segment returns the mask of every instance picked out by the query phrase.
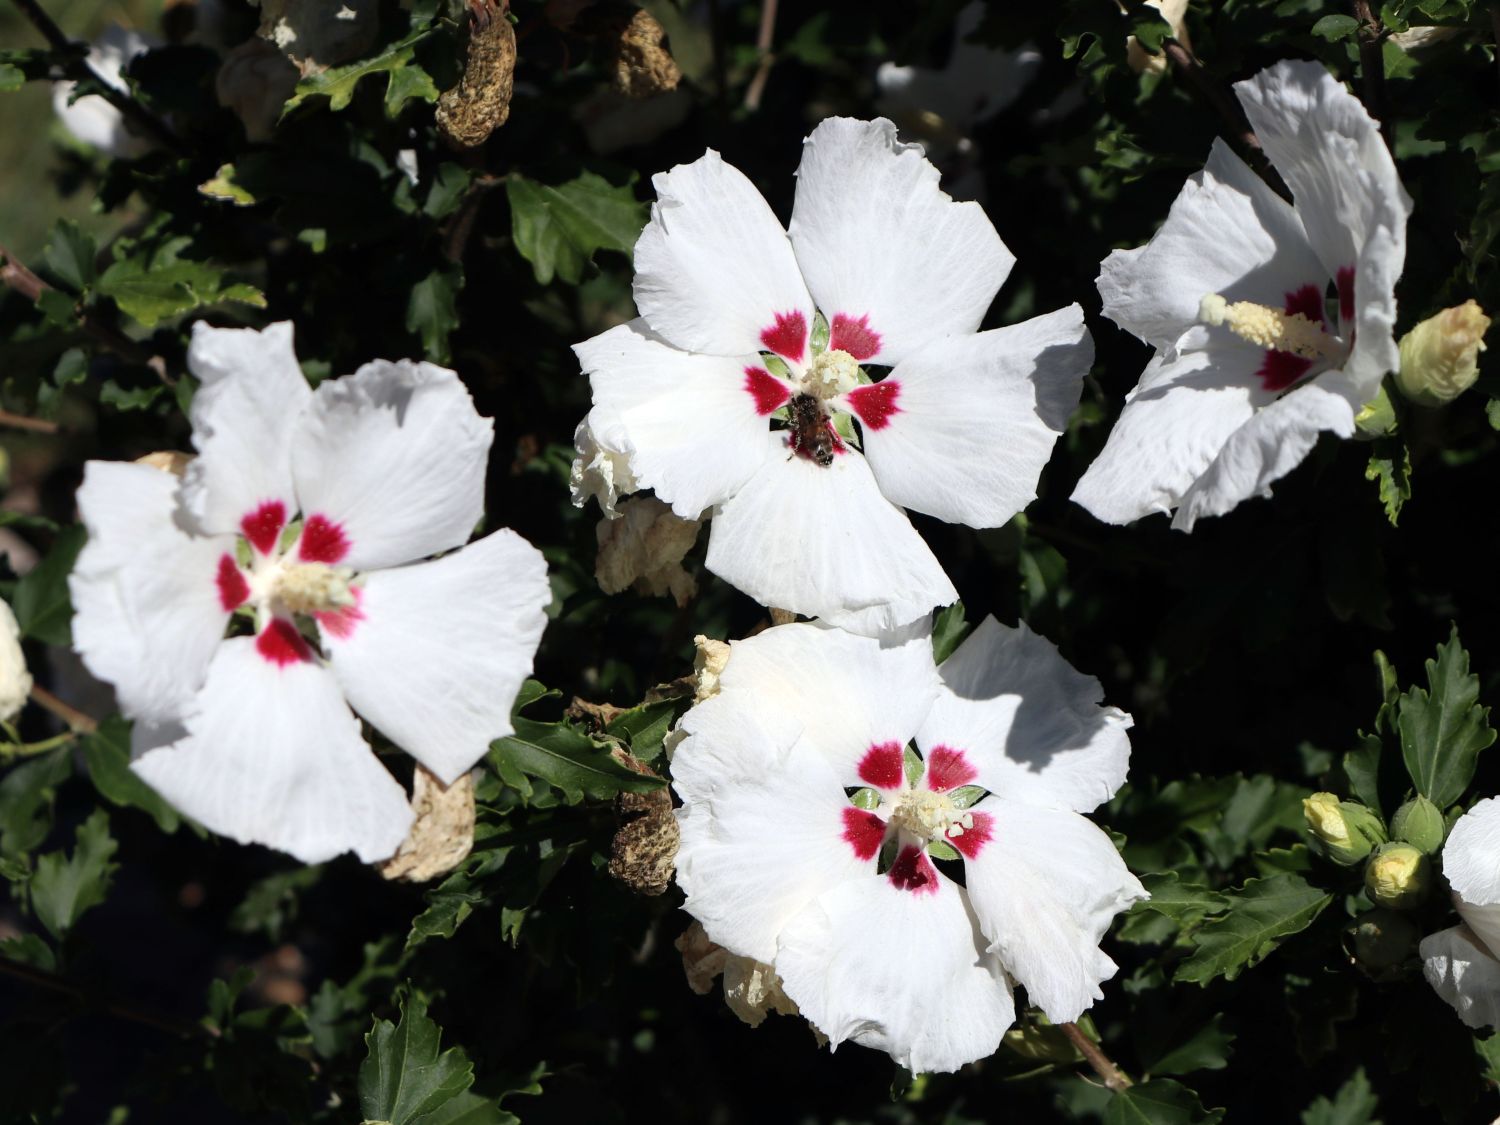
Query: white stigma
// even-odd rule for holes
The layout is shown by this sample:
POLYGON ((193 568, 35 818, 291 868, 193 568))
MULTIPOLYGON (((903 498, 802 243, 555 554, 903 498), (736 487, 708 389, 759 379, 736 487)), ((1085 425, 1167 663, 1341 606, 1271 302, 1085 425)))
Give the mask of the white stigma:
POLYGON ((849 352, 835 349, 826 351, 814 357, 803 379, 803 388, 806 393, 825 401, 844 393, 859 385, 859 363, 849 352))
POLYGON ((291 612, 303 614, 337 611, 357 604, 350 585, 354 573, 349 568, 314 563, 289 563, 282 566, 275 582, 274 595, 282 601, 291 612))
POLYGON ((924 839, 933 840, 958 837, 974 825, 973 814, 956 807, 947 795, 923 788, 904 791, 898 798, 889 822, 899 829, 924 839))
POLYGON ((1263 348, 1289 353, 1308 359, 1334 358, 1343 352, 1343 344, 1301 313, 1289 314, 1270 307, 1246 301, 1230 303, 1221 295, 1209 294, 1201 300, 1198 320, 1210 326, 1223 326, 1249 342, 1263 348))

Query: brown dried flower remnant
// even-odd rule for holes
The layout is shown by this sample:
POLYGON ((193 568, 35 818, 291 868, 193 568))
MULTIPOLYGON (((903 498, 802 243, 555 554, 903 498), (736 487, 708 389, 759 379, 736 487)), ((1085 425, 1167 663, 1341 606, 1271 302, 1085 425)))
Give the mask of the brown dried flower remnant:
POLYGON ((549 4, 549 16, 557 26, 599 43, 606 53, 605 69, 610 75, 613 88, 627 97, 641 99, 676 89, 683 75, 665 44, 666 31, 653 15, 630 4, 606 2, 580 8, 572 4, 549 4))
MULTIPOLYGON (((670 791, 664 786, 644 793, 620 793, 614 804, 621 823, 614 837, 608 871, 610 875, 638 893, 652 896, 662 894, 671 883, 680 837, 679 827, 673 814, 670 791)), ((616 761, 637 773, 653 777, 659 776, 650 767, 620 747, 610 751, 616 761)))
POLYGON ((440 134, 449 145, 460 150, 479 147, 507 120, 512 95, 516 60, 516 37, 508 16, 509 0, 469 0, 472 18, 465 70, 459 84, 441 95, 436 110, 436 121, 440 134))
POLYGON ((709 939, 701 924, 695 921, 673 944, 682 953, 684 969, 690 988, 699 995, 706 995, 712 988, 714 979, 722 973, 725 999, 732 1011, 749 1026, 756 1027, 772 1012, 787 1015, 800 1015, 799 1010, 785 993, 779 977, 771 966, 731 953, 709 939))
POLYGON ((473 774, 462 775, 445 788, 432 772, 419 765, 414 775, 412 805, 415 816, 410 832, 393 856, 377 865, 384 879, 417 882, 428 881, 457 867, 472 852, 476 814, 473 774))

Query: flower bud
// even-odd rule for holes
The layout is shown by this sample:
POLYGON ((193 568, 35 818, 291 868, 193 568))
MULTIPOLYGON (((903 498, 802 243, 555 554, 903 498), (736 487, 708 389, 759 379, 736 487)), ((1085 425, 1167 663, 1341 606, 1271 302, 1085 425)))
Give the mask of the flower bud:
POLYGON ((1309 831, 1324 847, 1329 857, 1340 864, 1351 865, 1367 857, 1374 846, 1386 841, 1386 834, 1378 816, 1357 802, 1341 801, 1333 793, 1321 792, 1303 800, 1303 808, 1309 831))
POLYGON ((1428 799, 1419 795, 1402 806, 1395 814, 1391 823, 1391 834, 1394 839, 1411 845, 1428 854, 1435 854, 1442 846, 1446 831, 1446 825, 1442 812, 1428 799))
POLYGON ((1396 909, 1408 909, 1418 904, 1425 895, 1429 879, 1429 861, 1421 851, 1407 843, 1394 842, 1381 845, 1370 859, 1365 872, 1366 889, 1372 901, 1378 905, 1396 909))
POLYGON ((1474 383, 1478 375, 1477 353, 1485 349, 1482 339, 1491 322, 1476 302, 1472 298, 1462 305, 1447 309, 1417 325, 1400 340, 1400 366, 1395 379, 1402 392, 1413 401, 1423 406, 1438 406, 1450 401, 1474 383))
POLYGON ((1361 916, 1350 929, 1347 947, 1361 969, 1373 977, 1381 978, 1400 966, 1409 958, 1419 936, 1418 928, 1404 915, 1385 908, 1376 908, 1361 916))

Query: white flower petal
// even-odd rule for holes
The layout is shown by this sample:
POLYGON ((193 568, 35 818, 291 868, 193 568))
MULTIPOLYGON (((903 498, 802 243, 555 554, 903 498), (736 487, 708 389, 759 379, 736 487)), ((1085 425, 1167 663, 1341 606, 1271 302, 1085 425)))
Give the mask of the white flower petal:
POLYGON ((73 643, 91 673, 113 684, 123 713, 132 718, 160 719, 180 714, 200 687, 230 615, 217 580, 225 558, 234 574, 234 539, 229 536, 191 536, 175 522, 178 479, 172 475, 143 465, 90 461, 77 494, 78 508, 90 535, 68 580, 74 607, 73 643))
POLYGON ((679 349, 719 356, 741 356, 768 348, 798 362, 804 359, 814 310, 785 231, 752 182, 711 149, 698 160, 652 177, 658 199, 634 250, 636 305, 652 331, 679 349))
POLYGON ((706 567, 763 604, 822 619, 867 636, 904 626, 957 599, 957 591, 905 514, 883 497, 863 457, 851 451, 837 456, 827 468, 801 456, 788 456, 783 431, 766 435, 770 456, 758 473, 716 511, 711 523, 706 567))
POLYGON ((1454 891, 1452 896, 1454 905, 1463 921, 1493 955, 1496 949, 1500 949, 1500 903, 1476 903, 1465 899, 1462 894, 1454 891))
POLYGON ((277 528, 291 518, 297 509, 290 450, 299 419, 313 397, 293 351, 293 328, 291 322, 278 322, 262 330, 213 328, 201 321, 195 323, 187 361, 191 370, 202 382, 190 405, 194 444, 199 453, 185 469, 181 491, 182 506, 200 530, 213 533, 239 533, 246 518, 267 505, 282 505, 277 528))
MULTIPOLYGON (((1173 357, 1182 334, 1198 321, 1201 298, 1211 294, 1283 308, 1287 294, 1311 283, 1321 292, 1332 275, 1316 258, 1296 211, 1267 187, 1223 141, 1215 140, 1205 169, 1185 182, 1162 227, 1145 247, 1114 251, 1103 261, 1097 283, 1106 317, 1173 357)), ((1229 340, 1228 328, 1215 330, 1229 340)))
POLYGON ((365 718, 449 785, 483 756, 493 740, 513 732, 509 716, 518 690, 530 672, 551 597, 546 564, 540 552, 510 529, 503 529, 435 561, 369 573, 358 590, 359 604, 350 618, 322 622, 321 634, 334 674, 351 705, 365 718))
POLYGON ((690 734, 673 756, 673 783, 685 804, 678 812, 681 834, 676 877, 687 897, 684 908, 701 922, 712 940, 737 954, 770 963, 785 924, 821 893, 843 881, 874 872, 874 854, 851 843, 847 815, 866 820, 874 815, 850 807, 838 777, 823 756, 797 740, 798 725, 789 713, 775 711, 759 716, 720 695, 690 710, 681 727, 690 734))
POLYGON ((1184 495, 1173 521, 1173 526, 1189 532, 1198 518, 1226 513, 1247 498, 1270 495, 1270 485, 1297 466, 1317 442, 1319 434, 1325 430, 1346 438, 1354 433, 1354 415, 1360 405, 1349 381, 1338 372, 1329 372, 1292 391, 1260 411, 1228 438, 1215 460, 1184 495))
POLYGON ((1104 693, 1098 680, 1074 670, 1049 641, 1031 631, 1024 622, 1013 629, 988 616, 939 668, 943 686, 916 739, 926 757, 939 745, 962 751, 977 771, 977 783, 1004 798, 1037 806, 1086 812, 1110 798, 1124 782, 1128 769, 1130 716, 1115 708, 1099 706, 1104 693))
POLYGON ((991 816, 992 836, 965 865, 968 894, 982 930, 1007 971, 1026 988, 1028 999, 1042 1009, 1053 1023, 1074 1021, 1102 995, 1099 983, 1113 976, 1117 967, 1097 946, 1116 914, 1148 896, 1138 880, 1130 873, 1106 833, 1081 815, 1064 809, 1045 809, 989 796, 974 808, 991 816))
POLYGON ((364 570, 409 562, 465 543, 483 513, 484 485, 494 423, 476 413, 470 395, 454 372, 429 364, 379 360, 362 367, 353 375, 321 383, 295 437, 292 459, 300 508, 308 521, 300 550, 302 557, 364 570), (324 531, 314 540, 314 518, 324 521, 324 531))
POLYGON ((924 342, 975 331, 1015 260, 977 202, 954 202, 939 186, 939 174, 918 145, 900 143, 892 122, 827 118, 805 140, 789 234, 802 273, 832 331, 830 347, 850 352, 862 361, 892 365, 913 354, 924 342))
POLYGON ((570 494, 575 507, 584 507, 589 497, 596 498, 605 516, 610 519, 617 518, 616 504, 621 496, 636 491, 640 486, 630 465, 633 447, 619 422, 609 411, 595 407, 579 424, 575 431, 575 448, 577 453, 570 470, 570 494))
POLYGON ((903 361, 881 382, 846 394, 845 401, 861 419, 865 453, 882 491, 891 502, 953 522, 981 528, 1001 526, 1035 497, 1038 477, 1076 404, 1094 352, 1079 305, 1008 327, 934 342, 903 361), (876 396, 874 412, 860 408, 863 397, 876 396))
POLYGON ((0 722, 9 722, 18 714, 27 701, 33 682, 27 667, 20 641, 20 628, 9 603, 0 600, 0 722))
POLYGON ((131 767, 175 808, 215 832, 243 843, 259 843, 287 852, 303 862, 316 864, 351 849, 366 863, 391 856, 407 834, 413 816, 403 790, 371 753, 330 672, 310 660, 279 665, 261 655, 252 637, 227 640, 216 654, 181 741, 143 753, 131 767))
MULTIPOLYGON (((1265 353, 1237 341, 1209 347, 1183 349, 1174 361, 1159 351, 1148 364, 1102 450, 1077 483, 1071 498, 1105 523, 1124 524, 1156 512, 1171 512, 1196 480, 1208 469, 1231 436, 1253 417, 1258 406, 1272 401, 1273 395, 1257 388, 1255 376, 1265 353)), ((1194 329, 1197 338, 1206 337, 1206 329, 1194 329)))
POLYGON ((1374 229, 1385 224, 1400 258, 1404 256, 1405 219, 1411 208, 1377 124, 1358 101, 1317 62, 1286 60, 1234 85, 1238 96, 1267 156, 1291 189, 1297 209, 1329 277, 1335 277, 1340 269, 1354 266, 1374 229), (1391 223, 1392 210, 1399 214, 1399 222, 1391 223))
POLYGON ((1470 904, 1500 904, 1500 797, 1491 797, 1478 802, 1455 822, 1442 851, 1443 872, 1452 888, 1470 904))
POLYGON ((639 319, 573 346, 584 372, 591 377, 595 406, 590 418, 600 413, 611 424, 612 440, 630 449, 630 464, 637 486, 653 488, 681 519, 696 519, 706 509, 734 494, 767 459, 768 410, 761 413, 746 370, 754 368, 774 385, 780 383, 760 368, 760 357, 754 353, 735 358, 691 354, 669 346, 639 319))
POLYGON ((1396 315, 1395 286, 1404 265, 1404 238, 1394 232, 1404 230, 1405 213, 1376 224, 1359 257, 1355 273, 1354 290, 1351 300, 1354 313, 1354 339, 1350 354, 1344 363, 1343 370, 1356 387, 1361 404, 1375 397, 1386 374, 1400 369, 1399 347, 1394 335, 1396 315))
POLYGON ((885 1052, 913 1073, 950 1072, 994 1052, 1015 1016, 1011 990, 995 957, 986 954, 964 891, 941 875, 921 892, 899 889, 886 877, 869 876, 834 887, 792 921, 783 933, 775 964, 787 994, 806 1018, 828 1037, 833 1048, 847 1039, 885 1052))
MULTIPOLYGON (((53 108, 64 127, 77 139, 115 157, 137 157, 150 148, 148 139, 132 132, 120 111, 101 95, 87 95, 69 103, 77 84, 73 82, 59 82, 53 84, 53 108)), ((136 57, 159 45, 155 39, 112 23, 89 48, 88 62, 105 84, 123 93, 129 89, 122 70, 136 57)))
POLYGON ((1423 938, 1418 950, 1425 978, 1443 999, 1455 1009, 1463 1023, 1472 1028, 1500 1026, 1500 963, 1467 926, 1456 926, 1423 938))

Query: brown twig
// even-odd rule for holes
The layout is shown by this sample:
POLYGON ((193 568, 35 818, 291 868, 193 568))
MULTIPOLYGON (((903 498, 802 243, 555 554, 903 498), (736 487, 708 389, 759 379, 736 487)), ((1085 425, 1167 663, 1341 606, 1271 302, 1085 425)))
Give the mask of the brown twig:
POLYGON ((443 256, 450 262, 461 263, 478 214, 489 191, 504 182, 505 176, 480 173, 472 181, 459 208, 444 226, 442 233, 443 256))
POLYGON ((1384 29, 1379 17, 1373 12, 1368 0, 1352 0, 1352 11, 1361 24, 1357 33, 1359 47, 1362 88, 1361 98, 1368 112, 1376 119, 1388 148, 1393 144, 1386 106, 1383 47, 1384 29))
POLYGON ((59 64, 67 78, 76 81, 93 81, 100 85, 99 95, 160 142, 177 151, 186 151, 186 147, 179 137, 159 118, 126 93, 111 86, 88 62, 86 45, 68 38, 41 7, 37 0, 13 0, 16 6, 46 39, 53 50, 70 56, 59 64))
POLYGON ((95 733, 99 725, 97 720, 68 704, 49 691, 38 685, 33 685, 30 691, 31 700, 63 721, 72 731, 87 734, 95 733))
POLYGON ((753 111, 759 108, 771 67, 776 59, 771 50, 777 16, 778 0, 763 0, 756 46, 760 62, 745 95, 744 108, 753 111))
POLYGON ((54 973, 5 958, 0 958, 0 973, 25 982, 34 986, 69 995, 86 1006, 123 1020, 182 1037, 206 1036, 215 1039, 221 1034, 218 1030, 206 1025, 135 1009, 107 995, 94 994, 54 973))
POLYGON ((57 423, 48 420, 36 418, 0 410, 0 426, 46 434, 56 434, 60 428, 57 423))
POLYGON ((1103 1081, 1104 1085, 1117 1094, 1133 1085, 1133 1081, 1074 1023, 1069 1022, 1059 1025, 1069 1040, 1080 1052, 1103 1081))

